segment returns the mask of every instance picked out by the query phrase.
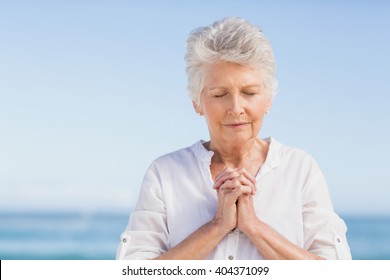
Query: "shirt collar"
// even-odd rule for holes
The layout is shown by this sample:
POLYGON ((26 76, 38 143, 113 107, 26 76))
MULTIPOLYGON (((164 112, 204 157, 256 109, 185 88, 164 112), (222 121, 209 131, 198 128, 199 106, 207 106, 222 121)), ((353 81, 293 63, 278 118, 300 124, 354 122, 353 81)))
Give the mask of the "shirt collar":
MULTIPOLYGON (((278 167, 281 163, 281 156, 280 152, 282 144, 278 142, 278 141, 271 137, 270 137, 263 139, 266 141, 270 143, 268 153, 266 159, 264 163, 267 167, 266 169, 273 169, 278 167)), ((211 164, 211 159, 214 154, 213 152, 206 149, 203 144, 207 141, 201 140, 197 142, 192 146, 192 149, 196 157, 197 157, 199 161, 206 163, 209 165, 211 164)))
POLYGON ((281 150, 282 144, 273 138, 271 137, 269 137, 265 139, 264 140, 270 143, 268 153, 264 164, 270 168, 271 169, 276 168, 281 165, 281 150))
POLYGON ((192 146, 192 149, 195 155, 198 159, 200 161, 208 164, 209 166, 211 163, 211 159, 214 154, 214 152, 207 150, 203 144, 207 141, 201 140, 197 142, 192 146))

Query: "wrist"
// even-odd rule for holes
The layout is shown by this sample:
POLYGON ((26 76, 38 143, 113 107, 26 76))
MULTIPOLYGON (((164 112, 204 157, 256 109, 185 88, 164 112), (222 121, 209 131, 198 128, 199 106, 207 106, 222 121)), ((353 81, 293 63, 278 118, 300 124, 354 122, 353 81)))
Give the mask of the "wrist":
POLYGON ((261 232, 261 224, 262 222, 258 219, 257 218, 252 221, 248 222, 247 222, 239 226, 239 230, 242 232, 249 238, 252 236, 254 236, 258 235, 259 232, 261 232))
POLYGON ((236 225, 226 225, 223 221, 223 219, 218 217, 214 217, 209 223, 212 228, 219 234, 223 236, 227 235, 228 233, 236 227, 236 225))

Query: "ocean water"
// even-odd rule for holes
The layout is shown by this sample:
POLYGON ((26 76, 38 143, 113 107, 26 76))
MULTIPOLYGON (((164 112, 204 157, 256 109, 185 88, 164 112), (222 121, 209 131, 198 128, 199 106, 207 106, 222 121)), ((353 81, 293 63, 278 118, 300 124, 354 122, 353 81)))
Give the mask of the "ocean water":
POLYGON ((90 260, 106 260, 115 259, 116 250, 120 239, 120 234, 124 229, 127 224, 128 218, 128 214, 72 213, 0 213, 0 259, 22 259, 26 260, 30 259, 79 260, 89 259, 90 260))
MULTIPOLYGON (((124 229, 128 220, 129 213, 112 214, 92 213, 9 213, 2 212, 0 216, 0 259, 6 260, 17 259, 51 259, 60 260, 65 259, 77 260, 87 259, 92 260, 107 259, 114 259, 119 242, 120 234, 124 229)), ((343 217, 348 227, 347 237, 351 248, 353 259, 383 259, 390 260, 390 217, 343 217)))

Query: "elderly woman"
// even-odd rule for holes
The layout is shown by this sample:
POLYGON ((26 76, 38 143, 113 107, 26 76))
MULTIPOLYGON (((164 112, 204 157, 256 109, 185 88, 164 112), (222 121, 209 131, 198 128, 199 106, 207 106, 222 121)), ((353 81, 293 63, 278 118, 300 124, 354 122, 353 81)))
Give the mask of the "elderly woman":
POLYGON ((146 172, 137 204, 131 215, 127 230, 123 233, 117 255, 118 259, 351 259, 345 234, 346 226, 333 210, 324 177, 315 161, 307 153, 284 145, 272 138, 262 139, 258 137, 265 115, 269 112, 276 89, 275 64, 271 47, 259 28, 239 18, 226 18, 209 26, 193 30, 188 39, 188 51, 186 56, 189 92, 196 112, 206 119, 210 135, 210 142, 200 141, 191 146, 163 156, 154 161, 146 172))

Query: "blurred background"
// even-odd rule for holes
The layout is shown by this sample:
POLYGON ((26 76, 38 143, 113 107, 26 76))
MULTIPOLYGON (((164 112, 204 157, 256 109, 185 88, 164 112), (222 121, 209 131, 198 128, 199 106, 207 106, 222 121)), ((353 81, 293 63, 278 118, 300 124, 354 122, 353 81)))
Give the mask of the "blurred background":
POLYGON ((272 136, 285 144, 301 148, 313 155, 325 173, 335 208, 348 225, 348 238, 354 259, 390 259, 390 147, 390 111, 389 56, 390 44, 390 1, 220 1, 85 1, 15 1, 0 1, 0 259, 113 259, 123 230, 136 200, 144 172, 153 159, 163 154, 188 146, 201 139, 208 140, 207 125, 196 115, 187 94, 184 58, 187 36, 191 30, 227 16, 240 16, 261 27, 271 43, 276 57, 279 90, 261 132, 260 137, 272 136))

